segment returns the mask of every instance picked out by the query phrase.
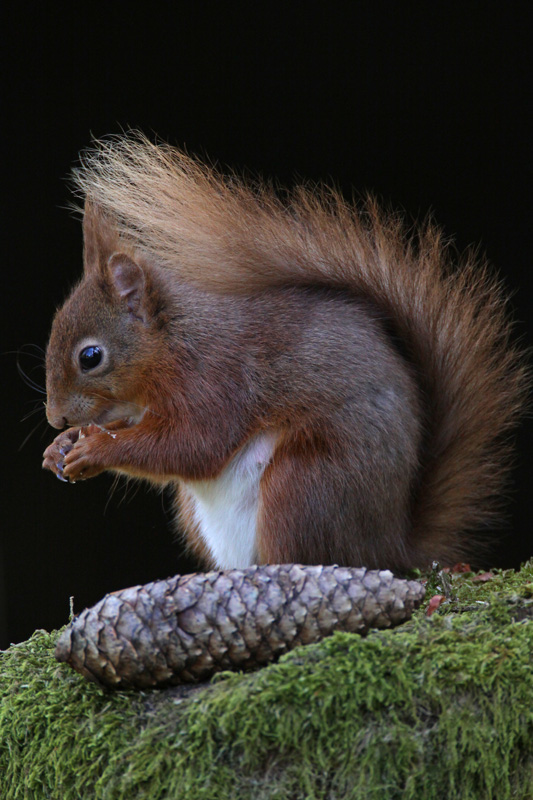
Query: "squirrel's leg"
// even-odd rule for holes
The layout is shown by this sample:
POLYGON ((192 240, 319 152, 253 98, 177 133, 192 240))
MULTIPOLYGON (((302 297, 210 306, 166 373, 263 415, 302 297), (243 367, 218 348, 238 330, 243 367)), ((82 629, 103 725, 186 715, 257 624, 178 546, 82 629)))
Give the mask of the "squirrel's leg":
POLYGON ((394 492, 378 477, 358 469, 342 446, 330 450, 326 441, 314 442, 303 435, 280 444, 261 481, 257 532, 257 548, 260 563, 273 563, 334 564, 378 568, 402 561, 406 535, 400 523, 391 530, 391 520, 396 521, 394 492))
POLYGON ((328 466, 328 456, 307 436, 303 434, 280 443, 261 480, 257 530, 257 547, 260 563, 332 563, 336 548, 331 547, 336 537, 336 508, 344 493, 342 486, 343 476, 335 467, 334 458, 328 466))
POLYGON ((156 483, 166 483, 180 477, 200 479, 208 478, 220 471, 231 451, 231 446, 217 435, 218 429, 211 425, 211 432, 202 439, 184 429, 169 426, 164 419, 153 416, 144 419, 136 425, 108 430, 99 430, 84 438, 79 438, 65 455, 63 476, 71 481, 84 479, 104 470, 114 470, 136 477, 148 479, 156 483))

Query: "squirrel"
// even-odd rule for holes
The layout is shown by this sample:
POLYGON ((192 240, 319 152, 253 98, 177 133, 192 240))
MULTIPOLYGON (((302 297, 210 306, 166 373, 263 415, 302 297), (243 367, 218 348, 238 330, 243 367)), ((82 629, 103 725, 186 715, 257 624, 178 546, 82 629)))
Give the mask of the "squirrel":
POLYGON ((404 571, 436 561, 450 565, 471 555, 484 539, 474 533, 492 520, 509 466, 509 432, 524 407, 528 380, 521 349, 513 343, 506 297, 485 263, 468 254, 455 265, 451 247, 431 221, 410 231, 397 215, 383 212, 371 198, 358 210, 332 189, 299 187, 282 198, 272 187, 225 175, 168 145, 153 143, 138 132, 102 140, 82 156, 73 178, 83 200, 84 275, 55 317, 46 353, 47 419, 54 428, 62 430, 45 452, 43 466, 70 483, 110 470, 175 488, 176 519, 187 544, 209 568, 224 569, 270 563, 335 564, 404 571))

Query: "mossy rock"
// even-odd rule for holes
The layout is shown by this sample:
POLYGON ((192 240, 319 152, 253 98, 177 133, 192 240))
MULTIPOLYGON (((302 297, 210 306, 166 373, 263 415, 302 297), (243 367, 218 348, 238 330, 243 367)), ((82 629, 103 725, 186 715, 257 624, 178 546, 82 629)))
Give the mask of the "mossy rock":
POLYGON ((533 797, 533 565, 532 561, 519 572, 496 572, 485 582, 470 575, 453 575, 451 600, 428 619, 421 609, 412 622, 393 630, 371 632, 367 637, 339 633, 319 644, 295 650, 270 667, 246 675, 224 673, 206 685, 145 692, 103 690, 54 660, 53 649, 57 634, 38 631, 29 641, 13 646, 0 656, 0 798, 7 800, 219 800, 243 798, 291 800, 321 798, 480 800, 533 797))

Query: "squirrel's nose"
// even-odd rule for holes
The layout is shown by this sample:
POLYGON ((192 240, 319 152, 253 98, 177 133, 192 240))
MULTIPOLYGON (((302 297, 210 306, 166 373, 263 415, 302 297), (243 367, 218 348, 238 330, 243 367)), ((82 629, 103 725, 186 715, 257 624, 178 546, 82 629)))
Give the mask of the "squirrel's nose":
POLYGON ((57 429, 62 429, 67 426, 68 426, 68 422, 65 416, 56 411, 54 408, 47 404, 46 409, 46 414, 49 424, 53 427, 57 429))

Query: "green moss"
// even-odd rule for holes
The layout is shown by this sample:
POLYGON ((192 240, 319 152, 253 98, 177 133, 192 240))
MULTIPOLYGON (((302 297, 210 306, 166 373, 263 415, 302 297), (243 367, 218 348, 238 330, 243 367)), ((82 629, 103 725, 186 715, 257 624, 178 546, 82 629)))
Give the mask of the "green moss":
POLYGON ((426 601, 434 593, 445 593, 447 586, 451 591, 452 597, 455 602, 441 608, 455 613, 467 604, 480 604, 495 597, 506 598, 513 600, 519 597, 528 598, 533 597, 533 559, 522 566, 521 571, 496 569, 483 573, 465 572, 449 573, 443 576, 442 573, 433 573, 429 576, 427 596, 426 601), (443 584, 442 578, 445 578, 446 585, 443 584))
POLYGON ((530 616, 533 605, 527 586, 533 584, 533 563, 517 574, 503 571, 485 583, 475 583, 472 576, 452 577, 452 589, 458 599, 445 605, 428 620, 421 612, 413 622, 392 631, 373 632, 365 638, 340 633, 316 646, 300 648, 262 671, 246 675, 225 673, 205 687, 148 692, 110 692, 88 683, 52 658, 55 635, 38 631, 29 641, 11 648, 1 656, 0 717, 0 796, 6 800, 139 800, 189 800, 333 798, 454 800, 533 797, 533 623, 530 616))

